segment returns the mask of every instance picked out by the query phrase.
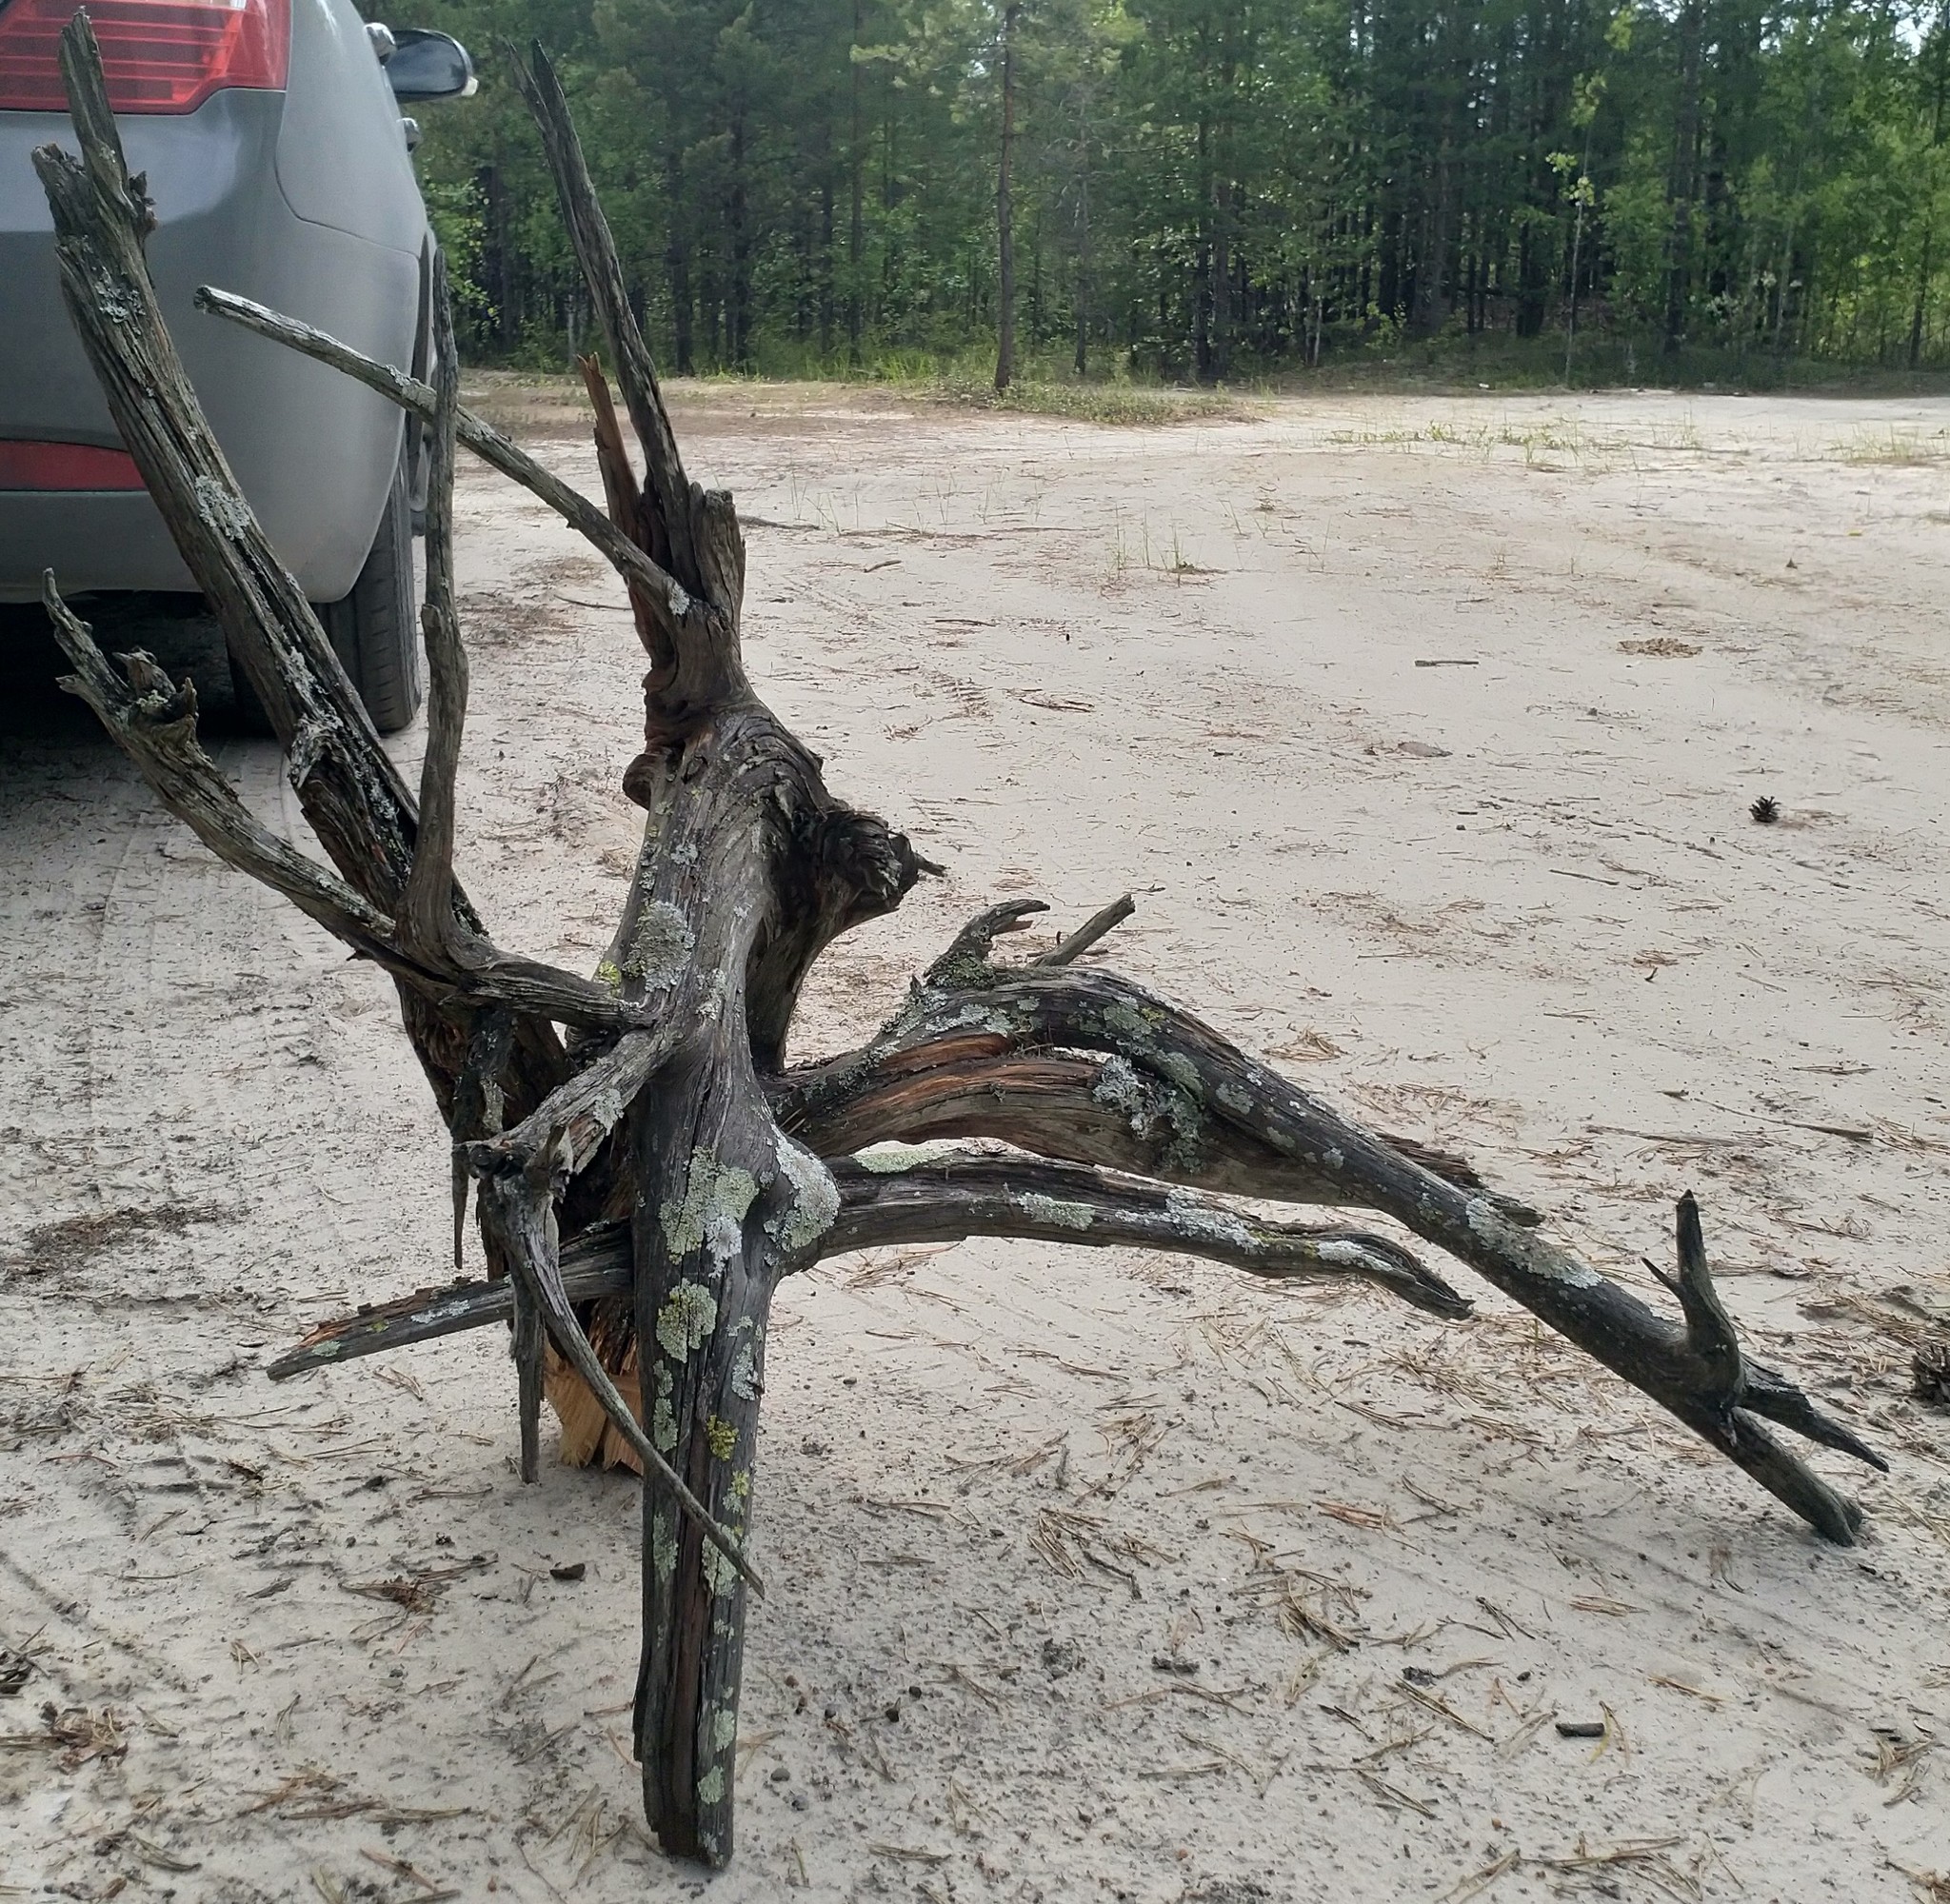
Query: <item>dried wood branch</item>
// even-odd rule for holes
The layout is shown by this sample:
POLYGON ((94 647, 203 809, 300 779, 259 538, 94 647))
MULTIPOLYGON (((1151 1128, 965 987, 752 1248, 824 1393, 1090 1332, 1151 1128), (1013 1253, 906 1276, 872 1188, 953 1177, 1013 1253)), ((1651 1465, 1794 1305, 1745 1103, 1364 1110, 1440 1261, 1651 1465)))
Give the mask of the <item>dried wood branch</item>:
POLYGON ((333 935, 377 958, 389 948, 393 922, 344 882, 258 823, 196 739, 197 698, 191 683, 175 684, 145 652, 122 656, 125 673, 117 675, 93 640, 91 627, 77 619, 60 596, 50 570, 45 575, 43 601, 62 649, 77 671, 60 684, 86 702, 173 813, 220 856, 283 896, 333 935))
POLYGON ((901 1242, 954 1241, 975 1235, 1015 1237, 1086 1246, 1136 1246, 1204 1257, 1272 1280, 1366 1279, 1428 1313, 1455 1320, 1471 1313, 1469 1302, 1407 1251, 1389 1240, 1344 1227, 1305 1226, 1259 1219, 1210 1197, 1085 1167, 1039 1160, 967 1154, 929 1159, 903 1166, 889 1156, 838 1160, 831 1165, 841 1198, 841 1210, 821 1246, 822 1257, 901 1242))
POLYGON ((444 253, 435 251, 432 288, 435 408, 428 439, 428 488, 426 514, 426 587, 421 618, 428 667, 428 741, 422 767, 418 829, 399 912, 400 936, 407 947, 431 962, 460 963, 478 948, 457 942, 454 908, 455 785, 466 718, 469 673, 453 600, 452 507, 459 368, 444 253))
MULTIPOLYGON (((356 1359, 477 1328, 512 1322, 516 1296, 511 1277, 490 1281, 458 1281, 446 1287, 424 1289, 384 1303, 364 1305, 352 1314, 318 1324, 303 1340, 266 1368, 269 1379, 283 1381, 356 1359)), ((571 1305, 586 1305, 630 1291, 631 1276, 627 1233, 615 1225, 603 1225, 561 1245, 557 1262, 565 1295, 571 1305)))
MULTIPOLYGON (((956 1240, 975 1235, 1011 1236, 1077 1245, 1155 1247, 1214 1259, 1274 1281, 1366 1279, 1430 1314, 1453 1319, 1472 1313, 1468 1299, 1392 1240, 1341 1226, 1310 1226, 1258 1219, 1219 1200, 1111 1172, 1021 1158, 959 1153, 941 1158, 920 1149, 911 1164, 895 1153, 835 1160, 829 1164, 841 1201, 832 1227, 792 1267, 888 1244, 956 1240)), ((476 1283, 428 1290, 322 1325, 268 1371, 277 1380, 511 1318, 514 1301, 506 1284, 476 1283)), ((628 1240, 621 1226, 605 1223, 562 1245, 560 1274, 568 1302, 582 1305, 630 1290, 628 1240)))
MULTIPOLYGON (((1109 1111, 1125 1117, 1148 1174, 1197 1180, 1223 1173, 1225 1188, 1289 1200, 1380 1210, 1470 1266, 1705 1438, 1830 1540, 1852 1542, 1861 1512, 1769 1437, 1755 1417, 1765 1417, 1880 1467, 1880 1459, 1781 1377, 1744 1379, 1732 1405, 1726 1370, 1740 1352, 1705 1275, 1703 1248, 1681 1205, 1681 1284, 1689 1306, 1683 1330, 1501 1206, 1492 1192, 1455 1183, 1232 1046, 1204 1024, 1141 987, 1107 973, 992 964, 986 948, 1031 907, 1017 902, 971 921, 882 1037, 861 1051, 801 1073, 779 1101, 782 1122, 818 1144, 837 1121, 860 1144, 863 1108, 874 1113, 874 1136, 892 1138, 943 1128, 1024 1139, 1024 1107, 1009 1121, 956 1113, 975 1071, 995 1079, 1008 1054, 1047 1048, 1108 1054, 1088 1082, 1073 1068, 1067 1101, 1036 1121, 1028 1147, 1114 1164, 1125 1161, 1101 1147, 1117 1134, 1109 1111), (899 1103, 925 1107, 906 1129, 885 1112, 899 1103), (1251 1160, 1271 1153, 1276 1167, 1255 1173, 1251 1160)), ((1033 1079, 1023 1097, 1047 1099, 1033 1079)))
POLYGON ((369 901, 390 910, 415 823, 410 801, 383 751, 309 605, 271 551, 196 403, 156 305, 143 248, 155 219, 141 180, 130 181, 101 75, 99 50, 84 12, 63 32, 61 58, 82 157, 50 144, 36 149, 33 160, 53 213, 63 294, 123 440, 281 737, 294 750, 293 778, 302 799, 316 780, 323 842, 346 876, 369 901))
MULTIPOLYGON (((997 1137, 1035 1153, 1227 1194, 1303 1203, 1339 1203, 1318 1172, 1244 1133, 1212 1128, 1196 1097, 1172 1079, 1136 1067, 1120 1054, 1012 1055, 998 1036, 971 1027, 900 1052, 834 1091, 834 1072, 818 1065, 769 1082, 781 1124, 823 1155, 856 1151, 883 1141, 958 1137, 997 1137)), ((1484 1186, 1468 1161, 1398 1137, 1383 1137, 1388 1147, 1460 1187, 1482 1190, 1514 1222, 1532 1227, 1542 1220, 1528 1205, 1484 1186)))
MULTIPOLYGON (((623 534, 635 541, 644 541, 647 533, 641 488, 631 466, 607 383, 598 358, 592 354, 575 359, 594 411, 593 435, 609 519, 623 534)), ((634 582, 627 585, 638 638, 661 673, 672 665, 668 646, 664 641, 655 605, 634 582)))
POLYGON ((1082 927, 1035 962, 1045 966, 1068 965, 1136 911, 1133 896, 1126 894, 1103 908, 1089 919, 1082 927))
MULTIPOLYGON (((653 516, 651 550, 662 558, 660 543, 668 549, 668 564, 681 582, 695 592, 710 594, 712 558, 696 533, 695 515, 701 497, 687 480, 664 402, 654 363, 635 319, 609 228, 589 177, 573 120, 551 64, 539 42, 533 42, 527 62, 508 49, 517 84, 541 133, 563 214, 647 464, 646 494, 653 516)), ((720 599, 720 608, 728 607, 735 630, 736 605, 720 599)))
MULTIPOLYGON (((456 408, 456 441, 549 506, 613 565, 630 586, 643 592, 665 616, 679 621, 690 611, 690 598, 681 585, 602 510, 523 451, 507 435, 462 405, 456 408)), ((333 367, 388 398, 410 414, 431 422, 437 404, 432 385, 381 364, 309 325, 273 311, 250 300, 213 287, 201 287, 194 296, 198 307, 333 367)))

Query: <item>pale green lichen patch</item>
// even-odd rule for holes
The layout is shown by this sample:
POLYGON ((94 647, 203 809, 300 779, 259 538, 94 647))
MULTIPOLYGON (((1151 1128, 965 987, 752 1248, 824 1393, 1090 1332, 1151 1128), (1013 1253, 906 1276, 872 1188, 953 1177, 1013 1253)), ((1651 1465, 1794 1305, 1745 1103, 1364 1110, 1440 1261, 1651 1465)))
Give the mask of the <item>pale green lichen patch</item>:
POLYGON ((736 1450, 738 1431, 734 1422, 714 1415, 707 1421, 706 1438, 712 1456, 719 1460, 728 1460, 736 1450))
POLYGON ((988 947, 945 953, 926 973, 928 989, 938 991, 973 990, 995 984, 1000 976, 989 962, 987 955, 988 947))
POLYGON ((1104 1027, 1112 1036, 1134 1042, 1142 1048, 1149 1046, 1155 1027, 1164 1021, 1164 1013, 1154 1010, 1144 1010, 1119 1002, 1106 1007, 1102 1015, 1104 1027))
POLYGON ((715 1597, 727 1597, 737 1591, 741 1577, 735 1564, 714 1546, 706 1545, 701 1557, 701 1568, 706 1584, 715 1597))
POLYGON ((1253 1110, 1254 1101, 1250 1093, 1240 1087, 1228 1082, 1218 1087, 1214 1094, 1217 1101, 1222 1106, 1241 1115, 1247 1115, 1253 1110))
POLYGON ((755 1401, 760 1394, 755 1344, 747 1342, 740 1345, 734 1357, 727 1379, 732 1394, 741 1400, 755 1401))
POLYGON ((1092 1100, 1129 1116, 1133 1134, 1142 1135, 1151 1113, 1148 1099, 1133 1066, 1123 1056, 1111 1056, 1103 1062, 1091 1090, 1092 1100))
POLYGON ((1167 1210, 1175 1226, 1184 1235, 1240 1250, 1251 1250, 1256 1240, 1244 1220, 1229 1211, 1202 1204, 1177 1189, 1167 1195, 1167 1210))
POLYGON ((1469 1229, 1477 1238, 1518 1260, 1527 1272, 1568 1287, 1588 1288, 1602 1283, 1603 1278, 1596 1271, 1502 1217, 1486 1198, 1473 1196, 1464 1207, 1469 1229))
POLYGON ((655 1369, 654 1397, 650 1427, 650 1438, 653 1445, 659 1452, 667 1456, 675 1449, 677 1438, 677 1426, 672 1406, 673 1384, 668 1364, 659 1363, 655 1369))
POLYGON ((653 1519, 650 1531, 651 1561, 654 1574, 660 1582, 668 1583, 674 1576, 677 1543, 672 1511, 658 1512, 653 1519))
POLYGON ((1203 1161, 1203 1119, 1196 1103, 1184 1093, 1142 1073, 1122 1056, 1111 1056, 1101 1064, 1091 1093, 1093 1100, 1124 1116, 1132 1134, 1143 1141, 1162 1144, 1160 1162, 1167 1169, 1196 1170, 1203 1161))
POLYGON ((781 1173, 790 1193, 790 1203, 766 1223, 766 1230, 787 1257, 811 1247, 830 1227, 840 1211, 840 1195, 831 1174, 820 1160, 789 1140, 782 1140, 779 1154, 781 1173))
POLYGON ((1347 1240, 1327 1239, 1315 1245, 1315 1253, 1325 1262, 1358 1268, 1372 1266, 1372 1259, 1364 1246, 1347 1240))
POLYGON ((659 900, 645 905, 638 916, 622 969, 650 989, 663 989, 674 984, 683 974, 695 939, 682 913, 667 902, 659 900))
POLYGON ((193 489, 197 513, 207 525, 230 541, 242 541, 253 521, 248 505, 215 478, 200 474, 194 479, 193 489))
POLYGON ((730 1262, 741 1251, 743 1220, 759 1191, 752 1174, 735 1165, 721 1165, 708 1150, 701 1146, 692 1151, 683 1198, 665 1200, 660 1213, 666 1240, 672 1256, 682 1259, 705 1247, 718 1266, 730 1262))
POLYGON ((876 1144, 857 1153, 853 1160, 862 1167, 876 1174, 888 1174, 924 1167, 958 1154, 960 1147, 953 1142, 944 1141, 916 1144, 889 1141, 876 1144))
POLYGON ((1057 1199, 1037 1193, 1022 1193, 1013 1198, 1023 1212, 1036 1221, 1080 1231, 1089 1228, 1096 1215, 1091 1205, 1081 1202, 1057 1199))
POLYGON ((595 974, 597 981, 612 990, 620 990, 623 983, 623 974, 619 966, 612 961, 606 958, 598 963, 595 974))
POLYGON ((726 1780, 723 1766, 713 1765, 697 1779, 696 1794, 699 1803, 705 1805, 715 1805, 723 1800, 726 1791, 726 1780))
POLYGON ((732 1500, 742 1505, 748 1501, 751 1488, 751 1478, 748 1471, 741 1471, 734 1476, 728 1492, 732 1500))
POLYGON ((681 1362, 709 1339, 717 1320, 717 1299, 711 1291, 699 1283, 686 1281, 675 1287, 660 1311, 655 1329, 659 1345, 672 1361, 681 1362))
POLYGON ((711 1751, 722 1754, 735 1742, 737 1721, 735 1713, 727 1707, 721 1706, 712 1715, 710 1733, 711 1751))
POLYGON ((1203 1084, 1196 1065, 1181 1052, 1164 1051, 1157 1054, 1156 1062, 1159 1071, 1177 1084, 1196 1101, 1203 1099, 1203 1084))

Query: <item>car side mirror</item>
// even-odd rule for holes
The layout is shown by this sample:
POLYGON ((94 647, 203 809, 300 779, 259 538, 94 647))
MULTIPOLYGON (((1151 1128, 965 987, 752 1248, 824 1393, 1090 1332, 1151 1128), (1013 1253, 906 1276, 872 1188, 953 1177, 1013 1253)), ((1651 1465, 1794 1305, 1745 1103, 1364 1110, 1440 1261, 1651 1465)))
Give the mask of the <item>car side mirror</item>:
POLYGON ((448 34, 428 30, 404 28, 391 30, 394 50, 385 61, 385 75, 397 100, 417 101, 472 96, 479 88, 469 55, 460 43, 448 34))

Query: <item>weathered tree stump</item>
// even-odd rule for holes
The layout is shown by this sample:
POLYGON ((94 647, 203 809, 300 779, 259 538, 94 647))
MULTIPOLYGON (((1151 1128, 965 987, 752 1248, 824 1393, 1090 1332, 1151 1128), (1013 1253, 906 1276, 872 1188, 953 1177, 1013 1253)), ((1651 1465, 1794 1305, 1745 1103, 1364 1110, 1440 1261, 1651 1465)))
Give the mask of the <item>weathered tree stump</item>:
POLYGON ((1861 1516, 1765 1432, 1763 1418, 1882 1465, 1781 1374, 1745 1359, 1712 1287, 1694 1202, 1680 1200, 1675 1322, 1542 1237, 1536 1214, 1485 1187, 1467 1164, 1363 1128, 1138 985, 1075 963, 1130 907, 1120 902, 1039 962, 999 963, 993 945, 1041 906, 1018 902, 971 922, 866 1047, 788 1068, 786 1039, 808 968, 839 934, 893 909, 927 867, 902 834, 832 796, 817 761, 754 694, 741 662, 745 551, 730 496, 689 482, 556 78, 539 47, 521 71, 646 470, 638 479, 600 368, 587 360, 607 512, 583 499, 461 406, 444 275, 437 278, 436 374, 428 386, 246 300, 206 288, 203 307, 360 377, 432 426, 428 552, 428 744, 416 804, 388 762, 308 605, 269 546, 207 426, 158 312, 142 252, 152 221, 142 180, 128 177, 85 13, 61 45, 81 160, 51 145, 34 155, 56 222, 64 294, 122 435, 289 753, 290 781, 334 872, 258 827, 197 743, 195 696, 138 653, 111 667, 48 580, 47 602, 83 696, 170 808, 217 854, 280 892, 395 980, 405 1023, 456 1144, 456 1236, 471 1190, 490 1279, 396 1302, 323 1329, 270 1371, 280 1376, 488 1321, 512 1321, 525 1478, 535 1478, 546 1344, 643 1474, 643 1646, 634 1720, 647 1817, 669 1852, 719 1865, 731 1855, 734 1752, 767 1312, 780 1279, 831 1255, 885 1243, 993 1235, 1183 1250, 1267 1277, 1361 1277, 1438 1316, 1466 1315, 1467 1300, 1397 1242, 1353 1229, 1257 1219, 1227 1197, 1377 1209, 1475 1270, 1718 1446, 1829 1540, 1851 1541, 1861 1516), (451 481, 462 444, 547 501, 618 567, 647 655, 645 744, 622 783, 647 816, 642 852, 608 955, 587 979, 498 949, 453 877, 454 779, 465 717, 468 669, 451 592, 451 481), (886 1150, 920 1138, 1005 1140, 1009 1150, 886 1150), (634 1365, 643 1418, 618 1395, 613 1373, 634 1365), (604 1356, 584 1325, 600 1303, 604 1356))

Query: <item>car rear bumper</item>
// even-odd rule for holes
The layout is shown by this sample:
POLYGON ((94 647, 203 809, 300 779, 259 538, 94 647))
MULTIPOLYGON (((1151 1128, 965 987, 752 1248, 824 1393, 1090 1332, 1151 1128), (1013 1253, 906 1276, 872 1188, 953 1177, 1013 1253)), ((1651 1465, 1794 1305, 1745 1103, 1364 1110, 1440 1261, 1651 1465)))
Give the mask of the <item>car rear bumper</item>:
POLYGON ((64 491, 44 493, 0 492, 0 602, 40 598, 40 570, 51 569, 65 596, 109 590, 189 590, 196 586, 184 566, 162 518, 145 491, 64 491))
MULTIPOLYGON (((231 89, 183 117, 125 116, 120 123, 131 171, 146 171, 160 223, 148 247, 152 278, 179 352, 220 443, 276 549, 312 600, 336 600, 349 591, 368 550, 397 462, 403 424, 395 407, 338 374, 192 307, 195 288, 214 283, 321 326, 384 362, 410 365, 418 333, 421 257, 295 214, 281 188, 275 161, 284 94, 231 89)), ((50 221, 30 156, 37 144, 73 141, 62 115, 0 111, 0 436, 113 446, 118 437, 61 301, 50 221)), ((185 589, 194 586, 146 493, 0 490, 0 600, 37 597, 47 567, 68 594, 108 589, 185 589)))

